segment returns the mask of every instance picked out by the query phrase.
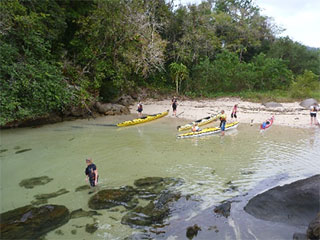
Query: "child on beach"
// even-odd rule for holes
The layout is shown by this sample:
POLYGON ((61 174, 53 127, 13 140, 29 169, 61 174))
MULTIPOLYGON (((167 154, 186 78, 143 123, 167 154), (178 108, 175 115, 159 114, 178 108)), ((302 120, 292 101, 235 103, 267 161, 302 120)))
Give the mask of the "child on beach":
POLYGON ((143 107, 141 101, 140 103, 139 101, 137 110, 138 112, 138 116, 141 117, 142 115, 143 107))

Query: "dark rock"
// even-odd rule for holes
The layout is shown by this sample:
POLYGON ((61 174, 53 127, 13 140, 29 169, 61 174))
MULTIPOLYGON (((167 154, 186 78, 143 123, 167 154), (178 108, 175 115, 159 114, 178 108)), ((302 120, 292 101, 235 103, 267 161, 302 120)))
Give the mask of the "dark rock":
POLYGON ((75 190, 75 192, 87 190, 91 189, 92 188, 88 185, 84 185, 77 187, 75 190))
POLYGON ((78 234, 77 233, 77 231, 78 230, 75 229, 71 230, 71 234, 74 235, 78 234))
POLYGON ((54 179, 47 176, 42 176, 40 177, 36 177, 22 180, 19 184, 20 187, 25 187, 23 188, 31 189, 36 186, 43 185, 44 185, 52 181, 54 179))
POLYGON ((180 194, 168 192, 164 192, 156 200, 152 201, 147 205, 143 207, 139 206, 134 209, 130 212, 129 212, 122 218, 121 223, 126 224, 132 227, 150 226, 153 224, 161 224, 165 218, 169 215, 170 211, 169 206, 169 202, 176 201, 180 198, 180 194))
POLYGON ((151 177, 146 177, 148 178, 139 179, 134 182, 134 185, 137 186, 138 196, 141 199, 153 200, 163 191, 172 187, 180 185, 183 183, 183 180, 178 178, 171 178, 151 177))
POLYGON ((96 223, 92 224, 86 224, 85 230, 87 231, 85 232, 91 233, 91 234, 95 232, 96 230, 97 232, 98 227, 96 223))
POLYGON ((164 178, 160 177, 148 177, 140 179, 134 181, 134 185, 138 187, 147 187, 156 185, 164 181, 164 178))
POLYGON ((318 213, 317 217, 311 221, 308 227, 307 232, 307 238, 311 240, 319 240, 320 238, 320 213, 318 213))
POLYGON ((279 103, 275 102, 269 102, 261 104, 263 105, 267 108, 272 108, 283 107, 283 105, 279 103))
POLYGON ((71 219, 85 217, 99 216, 103 215, 101 214, 96 211, 86 211, 80 208, 80 209, 75 210, 71 212, 70 217, 71 219))
POLYGON ((223 216, 227 218, 228 217, 230 216, 231 204, 231 203, 232 202, 228 201, 224 203, 216 207, 215 206, 214 212, 223 216))
POLYGON ((116 102, 119 104, 123 105, 128 107, 129 106, 133 104, 134 103, 134 99, 129 95, 122 95, 116 102))
POLYGON ((119 104, 103 103, 105 104, 98 102, 95 105, 96 108, 98 112, 107 115, 112 115, 129 114, 130 112, 130 111, 128 107, 119 104))
POLYGON ((201 228, 196 224, 187 228, 186 235, 188 239, 193 239, 196 235, 197 237, 198 231, 201 231, 201 228))
POLYGON ((293 225, 307 226, 316 216, 316 215, 320 210, 320 193, 319 189, 320 183, 320 175, 315 175, 315 176, 302 180, 297 181, 286 185, 273 188, 252 198, 244 208, 246 212, 257 218, 269 221, 282 222, 293 225))
POLYGON ((23 149, 15 152, 15 154, 23 153, 24 152, 30 151, 33 149, 29 148, 27 149, 23 149))
POLYGON ((0 152, 1 153, 8 151, 8 149, 1 149, 0 152))
POLYGON ((69 210, 65 206, 55 205, 47 205, 36 208, 29 205, 0 214, 0 231, 1 239, 36 239, 49 232, 63 225, 69 221, 69 210))
POLYGON ((312 98, 308 98, 310 99, 307 99, 301 102, 300 105, 301 106, 307 109, 309 109, 312 105, 316 104, 314 105, 318 105, 318 102, 314 99, 312 98))
POLYGON ((33 196, 35 197, 37 201, 35 201, 31 202, 35 205, 37 205, 42 202, 45 201, 49 200, 48 199, 57 197, 64 194, 69 193, 67 192, 70 192, 65 189, 61 189, 56 192, 51 193, 47 194, 40 194, 33 196))
POLYGON ((127 208, 131 208, 136 207, 137 203, 133 198, 136 192, 135 191, 132 187, 123 187, 125 188, 115 189, 108 189, 102 190, 100 191, 90 198, 90 199, 88 204, 91 209, 99 210, 97 209, 108 209, 117 206, 121 205, 127 208))
POLYGON ((306 234, 302 233, 294 233, 293 236, 293 240, 307 240, 307 238, 306 234))

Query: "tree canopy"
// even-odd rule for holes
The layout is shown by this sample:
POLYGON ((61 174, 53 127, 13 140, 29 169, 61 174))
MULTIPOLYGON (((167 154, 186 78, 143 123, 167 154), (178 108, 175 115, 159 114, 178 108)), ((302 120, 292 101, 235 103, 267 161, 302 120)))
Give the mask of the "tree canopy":
POLYGON ((276 37, 281 29, 274 24, 269 17, 261 15, 259 7, 251 0, 208 0, 198 4, 181 5, 175 6, 173 1, 161 0, 148 1, 144 0, 90 0, 84 1, 68 0, 64 1, 52 0, 9 0, 0 2, 1 14, 0 23, 0 123, 4 124, 10 121, 38 116, 55 111, 62 111, 68 107, 96 100, 111 101, 123 93, 129 93, 142 86, 171 89, 183 94, 188 93, 199 96, 208 95, 213 92, 264 91, 280 89, 291 89, 296 97, 306 95, 296 90, 301 86, 309 85, 308 89, 319 89, 320 50, 310 48, 292 40, 288 37, 276 37))

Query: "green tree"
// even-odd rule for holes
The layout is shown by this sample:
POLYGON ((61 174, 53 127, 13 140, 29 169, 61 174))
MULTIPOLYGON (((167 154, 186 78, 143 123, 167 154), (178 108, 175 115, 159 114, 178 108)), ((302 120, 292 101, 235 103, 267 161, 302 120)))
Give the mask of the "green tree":
POLYGON ((290 92, 291 96, 295 98, 299 98, 312 97, 314 93, 319 92, 320 90, 320 86, 319 75, 317 75, 310 71, 306 70, 303 74, 297 76, 294 82, 293 80, 290 87, 290 92))
POLYGON ((177 96, 179 93, 180 88, 181 90, 181 85, 182 81, 187 79, 189 75, 189 72, 187 68, 184 64, 181 63, 179 64, 175 62, 174 62, 169 65, 170 70, 170 74, 172 79, 176 86, 176 92, 177 96))

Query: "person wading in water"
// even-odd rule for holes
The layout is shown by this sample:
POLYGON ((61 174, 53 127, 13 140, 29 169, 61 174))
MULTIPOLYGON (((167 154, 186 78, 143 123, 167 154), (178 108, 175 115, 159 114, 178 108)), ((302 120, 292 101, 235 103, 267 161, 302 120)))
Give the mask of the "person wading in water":
POLYGON ((90 180, 89 181, 91 187, 95 187, 97 185, 98 181, 98 172, 95 164, 93 164, 93 162, 91 158, 87 158, 86 160, 87 168, 85 170, 86 177, 86 181, 90 180))

